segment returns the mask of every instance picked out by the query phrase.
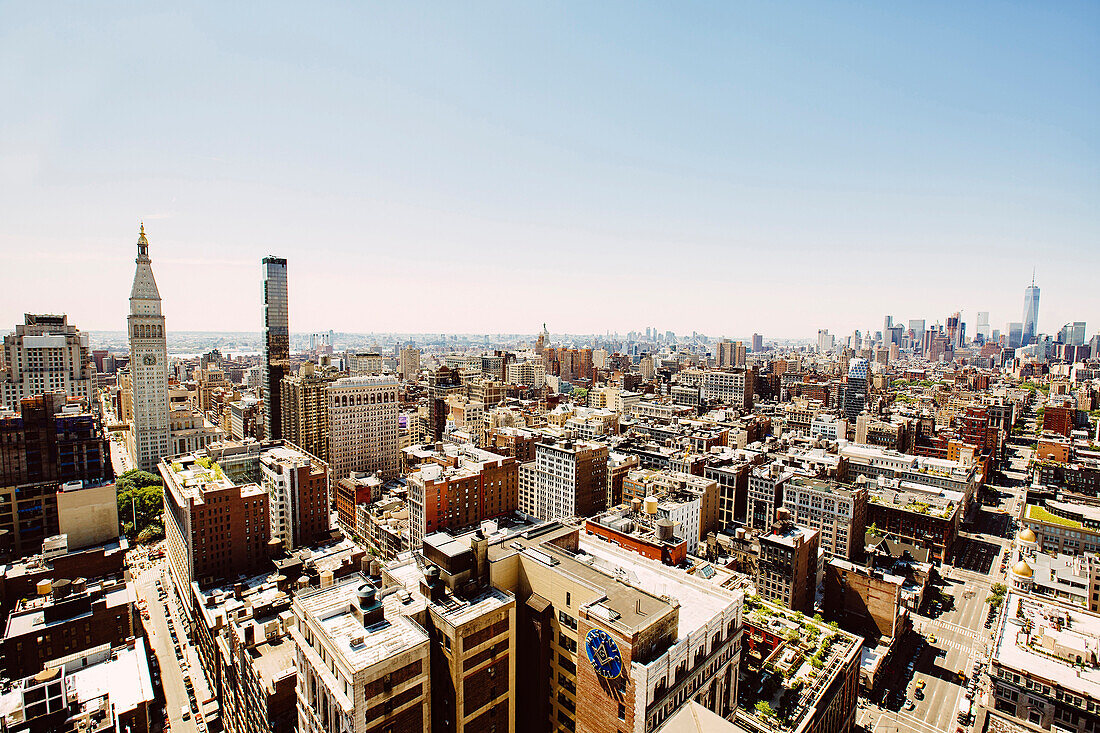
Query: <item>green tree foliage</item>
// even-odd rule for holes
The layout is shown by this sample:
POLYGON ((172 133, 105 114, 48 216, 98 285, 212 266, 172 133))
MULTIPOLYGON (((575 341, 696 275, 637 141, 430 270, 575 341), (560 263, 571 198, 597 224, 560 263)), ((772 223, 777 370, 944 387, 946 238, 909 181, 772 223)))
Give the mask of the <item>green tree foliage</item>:
POLYGON ((151 542, 165 536, 160 516, 163 508, 163 485, 160 477, 145 471, 131 470, 118 477, 116 481, 116 494, 119 518, 125 535, 140 542, 151 542))
POLYGON ((774 714, 770 705, 767 701, 761 700, 756 703, 755 709, 758 714, 763 717, 772 717, 774 714))

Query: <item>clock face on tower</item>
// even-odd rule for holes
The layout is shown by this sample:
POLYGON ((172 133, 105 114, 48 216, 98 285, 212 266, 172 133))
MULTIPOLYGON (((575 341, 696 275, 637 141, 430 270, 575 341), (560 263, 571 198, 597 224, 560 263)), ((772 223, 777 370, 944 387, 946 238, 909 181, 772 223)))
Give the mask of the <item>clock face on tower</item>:
POLYGON ((611 679, 619 677, 623 671, 623 661, 619 650, 613 638, 606 632, 601 629, 591 629, 587 634, 585 640, 586 653, 596 673, 604 678, 611 679))
POLYGON ((157 361, 156 356, 151 354, 148 354, 143 357, 143 363, 147 366, 151 366, 155 365, 157 361))

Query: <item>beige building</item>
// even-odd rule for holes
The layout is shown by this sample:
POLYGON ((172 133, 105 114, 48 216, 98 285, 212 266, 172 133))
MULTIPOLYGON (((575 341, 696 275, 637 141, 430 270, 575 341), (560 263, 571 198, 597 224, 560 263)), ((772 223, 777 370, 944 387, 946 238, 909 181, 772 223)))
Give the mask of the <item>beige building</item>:
POLYGON ((342 377, 327 387, 329 448, 329 463, 333 477, 337 480, 354 472, 372 473, 380 470, 385 478, 396 476, 399 468, 398 427, 398 391, 395 377, 342 377))
POLYGON ((421 353, 419 349, 414 347, 403 347, 399 353, 399 359, 398 372, 401 379, 406 381, 415 379, 420 369, 421 353))
POLYGON ((362 376, 376 376, 382 374, 382 356, 380 353, 368 352, 349 352, 347 355, 349 375, 353 377, 362 376))
POLYGON ((58 525, 60 534, 67 535, 69 552, 101 544, 118 538, 120 529, 115 485, 111 483, 100 486, 86 486, 80 481, 70 484, 63 484, 57 494, 58 525))
POLYGON ((827 556, 851 560, 859 559, 863 552, 864 531, 866 527, 867 489, 861 486, 842 487, 831 481, 795 476, 784 484, 782 504, 796 523, 820 531, 820 548, 827 556))
POLYGON ((355 733, 387 730, 416 731, 432 729, 430 638, 422 627, 404 615, 392 603, 385 609, 376 592, 361 575, 352 575, 339 583, 298 595, 292 604, 296 622, 288 631, 296 646, 298 729, 301 733, 327 733, 334 730, 355 733))
POLYGON ((55 391, 63 391, 66 395, 92 399, 95 385, 95 367, 89 356, 88 335, 68 323, 66 315, 25 314, 24 323, 16 326, 15 332, 4 337, 3 350, 0 354, 0 406, 18 410, 21 399, 55 391))

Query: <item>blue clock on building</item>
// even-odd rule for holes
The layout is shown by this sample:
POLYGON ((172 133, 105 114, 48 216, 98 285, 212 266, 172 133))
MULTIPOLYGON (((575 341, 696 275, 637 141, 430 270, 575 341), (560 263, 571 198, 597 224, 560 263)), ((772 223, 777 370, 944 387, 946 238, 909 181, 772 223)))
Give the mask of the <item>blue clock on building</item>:
POLYGON ((623 671, 623 661, 619 650, 615 642, 609 634, 601 629, 591 629, 587 634, 585 640, 586 653, 596 673, 604 678, 611 679, 619 677, 623 671))

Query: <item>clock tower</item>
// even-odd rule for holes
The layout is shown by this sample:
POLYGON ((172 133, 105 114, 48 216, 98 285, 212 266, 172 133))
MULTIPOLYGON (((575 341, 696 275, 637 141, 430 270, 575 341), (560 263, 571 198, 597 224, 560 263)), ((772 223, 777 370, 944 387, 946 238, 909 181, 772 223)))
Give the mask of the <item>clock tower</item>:
POLYGON ((169 442, 168 373, 164 317, 161 310, 161 299, 154 277, 148 250, 149 246, 142 224, 137 246, 136 269, 129 301, 128 333, 130 346, 130 375, 133 417, 128 439, 130 455, 136 467, 155 474, 160 458, 171 453, 169 442))

